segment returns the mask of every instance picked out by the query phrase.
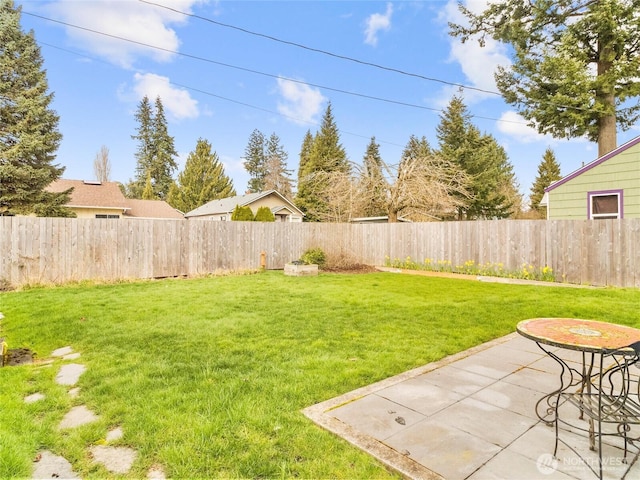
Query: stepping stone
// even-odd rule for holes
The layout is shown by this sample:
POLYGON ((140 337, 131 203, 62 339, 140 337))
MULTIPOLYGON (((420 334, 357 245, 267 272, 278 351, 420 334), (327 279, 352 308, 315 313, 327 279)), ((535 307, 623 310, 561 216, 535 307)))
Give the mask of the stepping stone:
POLYGON ((153 465, 149 470, 147 474, 147 479, 153 479, 162 480, 166 479, 166 475, 163 468, 162 467, 158 465, 153 465))
POLYGON ((48 451, 40 452, 38 460, 36 460, 34 470, 32 474, 33 479, 57 478, 72 479, 77 479, 81 478, 73 472, 71 464, 63 457, 55 455, 48 451))
POLYGON ((123 437, 123 432, 121 427, 116 427, 108 432, 106 436, 106 441, 108 442, 112 442, 118 440, 123 437))
POLYGON ((65 355, 71 354, 73 351, 72 347, 68 346, 60 348, 59 348, 53 351, 51 355, 53 357, 62 357, 65 355))
POLYGON ((28 404, 34 403, 43 400, 45 397, 45 395, 41 393, 36 393, 29 395, 24 398, 24 402, 28 404))
POLYGON ((56 378, 56 382, 61 385, 75 385, 79 379, 81 375, 87 368, 83 365, 79 364, 68 364, 62 366, 56 378))
POLYGON ((125 447, 94 446, 89 450, 95 462, 102 464, 106 469, 113 473, 122 474, 126 474, 131 468, 137 456, 137 452, 131 448, 125 447))
POLYGON ((74 428, 94 421, 98 419, 98 416, 93 413, 86 406, 82 405, 72 408, 63 418, 59 426, 60 429, 70 428, 74 428))
POLYGON ((69 390, 68 393, 71 398, 75 398, 79 396, 80 390, 80 388, 78 387, 74 387, 69 390))
POLYGON ((80 358, 81 354, 77 352, 73 353, 72 353, 62 356, 63 360, 74 360, 80 358))

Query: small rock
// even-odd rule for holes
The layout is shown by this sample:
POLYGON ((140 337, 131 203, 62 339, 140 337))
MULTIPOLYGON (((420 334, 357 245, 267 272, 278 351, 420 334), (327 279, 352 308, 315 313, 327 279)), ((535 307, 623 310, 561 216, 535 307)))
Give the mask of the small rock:
POLYGON ((37 455, 34 470, 32 474, 32 478, 37 479, 53 478, 76 479, 80 478, 73 472, 71 464, 63 457, 55 455, 48 451, 43 451, 37 455))
POLYGON ((74 350, 69 346, 64 346, 66 347, 59 348, 53 351, 51 355, 53 357, 62 357, 65 355, 71 354, 74 350))
POLYGON ((56 378, 56 382, 61 385, 75 385, 79 379, 79 378, 86 369, 85 365, 77 364, 68 364, 62 366, 56 378))
POLYGON ((86 406, 82 405, 72 408, 63 418, 59 426, 60 429, 71 428, 77 427, 94 421, 98 419, 98 416, 93 413, 86 406))
POLYGON ((106 469, 113 473, 126 474, 131 468, 137 456, 137 452, 131 448, 125 447, 93 446, 90 450, 94 460, 98 463, 102 464, 106 469))
POLYGON ((36 393, 29 395, 24 398, 24 402, 28 404, 34 403, 43 400, 45 397, 45 395, 41 393, 36 393))
POLYGON ((65 360, 74 360, 80 358, 81 354, 77 352, 73 353, 71 353, 63 356, 62 358, 65 360))
POLYGON ((116 427, 108 432, 106 436, 106 442, 110 442, 118 440, 123 437, 123 432, 121 427, 116 427))
POLYGON ((71 398, 75 398, 79 396, 80 390, 80 388, 78 387, 74 387, 69 390, 68 393, 71 398))

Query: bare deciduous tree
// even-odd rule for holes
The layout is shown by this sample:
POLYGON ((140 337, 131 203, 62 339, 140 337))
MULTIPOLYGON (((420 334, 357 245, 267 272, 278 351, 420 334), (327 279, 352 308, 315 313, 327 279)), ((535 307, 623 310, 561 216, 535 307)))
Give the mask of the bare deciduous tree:
POLYGON ((111 171, 111 166, 109 158, 109 148, 103 145, 100 150, 96 155, 93 166, 94 166, 94 174, 97 181, 104 182, 108 182, 110 177, 111 171))
POLYGON ((312 213, 321 221, 328 222, 346 222, 358 217, 365 216, 369 206, 376 199, 380 200, 379 192, 383 191, 384 207, 390 223, 397 222, 400 217, 405 217, 413 221, 432 221, 452 217, 460 203, 469 198, 467 187, 470 181, 467 174, 457 166, 436 155, 404 158, 398 165, 387 165, 382 163, 384 174, 377 177, 378 184, 373 185, 371 176, 359 174, 357 166, 352 166, 357 176, 337 171, 331 172, 317 171, 305 178, 306 183, 322 201, 323 209, 312 213))

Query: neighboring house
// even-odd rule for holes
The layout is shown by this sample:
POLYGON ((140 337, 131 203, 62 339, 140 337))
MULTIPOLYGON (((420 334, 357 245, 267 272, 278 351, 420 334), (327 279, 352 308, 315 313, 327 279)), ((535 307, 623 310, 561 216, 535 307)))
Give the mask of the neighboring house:
POLYGON ((184 218, 183 214, 162 200, 139 200, 127 199, 123 194, 117 182, 105 182, 59 179, 50 184, 46 189, 52 192, 61 192, 73 188, 69 203, 64 205, 76 213, 77 218, 173 218, 180 219, 184 218))
POLYGON ((547 206, 547 219, 593 219, 640 218, 640 136, 639 136, 548 186, 539 205, 547 206))
POLYGON ((129 208, 125 213, 124 217, 139 218, 162 219, 184 219, 184 215, 178 210, 174 208, 164 201, 157 200, 125 199, 129 208))
POLYGON ((294 204, 275 190, 268 190, 270 191, 249 194, 212 201, 205 204, 185 214, 185 218, 213 220, 214 221, 230 221, 232 214, 237 205, 242 207, 246 206, 250 207, 254 215, 260 207, 267 206, 274 215, 276 221, 287 222, 301 222, 304 215, 294 204))

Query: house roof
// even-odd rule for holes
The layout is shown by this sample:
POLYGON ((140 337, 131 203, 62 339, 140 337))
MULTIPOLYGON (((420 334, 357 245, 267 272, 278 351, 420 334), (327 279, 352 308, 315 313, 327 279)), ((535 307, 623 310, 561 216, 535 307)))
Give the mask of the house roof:
POLYGON ((176 209, 170 206, 167 202, 160 200, 151 200, 129 199, 125 199, 130 209, 126 213, 127 216, 141 218, 167 218, 184 219, 184 215, 176 209))
POLYGON ((45 188, 51 192, 61 192, 73 188, 69 202, 66 206, 72 208, 88 208, 115 209, 123 211, 129 208, 126 202, 127 200, 122 193, 117 182, 96 182, 77 180, 58 179, 45 188))
POLYGON ((553 183, 545 189, 546 193, 560 186, 578 176, 612 158, 632 147, 640 143, 640 135, 613 150, 610 152, 583 166, 559 180, 553 183))
POLYGON ((158 200, 147 200, 129 199, 124 196, 117 182, 106 182, 60 179, 51 183, 46 189, 51 192, 61 192, 73 188, 69 203, 64 206, 74 209, 112 209, 121 212, 126 216, 136 218, 170 218, 183 219, 184 215, 164 201, 158 200))
POLYGON ((295 205, 274 189, 263 192, 259 192, 221 199, 211 201, 185 214, 184 217, 192 217, 213 215, 222 214, 228 214, 232 212, 237 205, 244 206, 248 206, 262 198, 272 195, 274 195, 280 198, 284 207, 288 208, 293 212, 302 216, 303 212, 298 209, 295 205))

